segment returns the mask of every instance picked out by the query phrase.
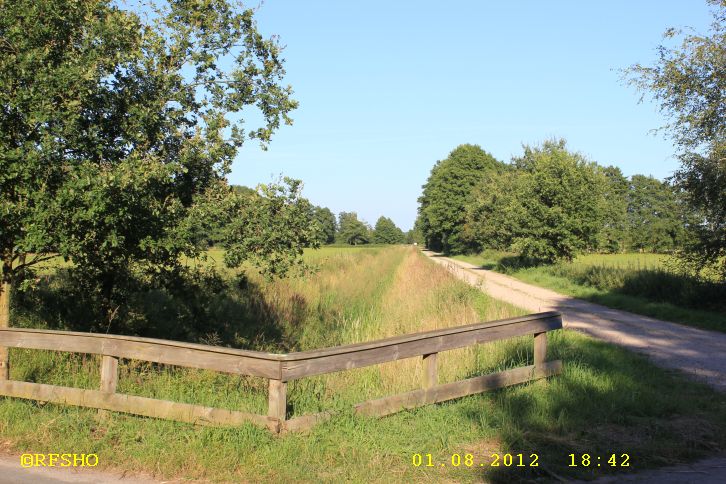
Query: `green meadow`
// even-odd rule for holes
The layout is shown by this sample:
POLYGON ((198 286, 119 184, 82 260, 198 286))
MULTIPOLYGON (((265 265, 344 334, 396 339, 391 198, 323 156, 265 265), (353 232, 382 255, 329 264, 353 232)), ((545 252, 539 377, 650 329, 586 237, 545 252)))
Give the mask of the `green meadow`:
MULTIPOLYGON (((249 424, 234 428, 213 428, 113 413, 102 418, 93 410, 8 398, 0 398, 0 432, 9 451, 97 453, 101 468, 152 473, 156 478, 262 482, 409 482, 413 481, 500 482, 591 478, 693 460, 726 446, 726 400, 708 387, 656 367, 638 355, 566 330, 551 333, 549 358, 564 360, 564 372, 559 376, 377 419, 357 416, 350 411, 350 404, 419 387, 422 364, 419 358, 295 381, 288 387, 288 418, 322 410, 336 410, 336 416, 307 432, 275 435, 249 424), (616 454, 618 466, 571 466, 571 454, 607 457, 616 454), (506 467, 502 459, 507 453, 516 457, 506 467), (530 466, 532 453, 537 455, 537 466, 530 466), (621 467, 626 453, 629 466, 621 467), (491 466, 499 454, 499 466, 491 466)), ((227 299, 241 303, 217 314, 240 325, 258 325, 262 337, 254 339, 254 328, 237 327, 239 347, 275 350, 310 349, 523 314, 522 310, 495 300, 461 282, 410 247, 326 248, 305 253, 305 259, 318 270, 303 277, 271 281, 250 274, 248 283, 227 285, 227 299), (231 310, 246 307, 255 317, 241 318, 231 310)), ((266 381, 260 378, 242 377, 121 360, 118 392, 264 413, 266 409, 266 381)), ((95 356, 39 351, 11 350, 11 378, 97 389, 99 361, 95 356)), ((440 377, 443 382, 532 363, 532 338, 521 338, 440 354, 440 377)), ((219 263, 221 252, 211 250, 209 264, 219 263)), ((27 325, 35 321, 27 310, 21 313, 27 325)))

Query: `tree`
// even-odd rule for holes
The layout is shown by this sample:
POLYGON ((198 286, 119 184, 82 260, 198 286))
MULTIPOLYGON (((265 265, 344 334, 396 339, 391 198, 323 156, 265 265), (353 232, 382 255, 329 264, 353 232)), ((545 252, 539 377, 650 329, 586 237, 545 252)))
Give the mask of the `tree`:
POLYGON ((491 173, 477 190, 477 196, 467 210, 471 230, 479 236, 480 243, 485 247, 504 248, 517 251, 524 257, 547 262, 553 262, 562 259, 570 260, 579 253, 597 246, 597 238, 605 218, 604 208, 606 201, 604 197, 607 181, 601 169, 578 154, 569 152, 564 140, 544 142, 542 146, 533 148, 526 146, 523 157, 515 158, 511 169, 498 173, 491 173))
POLYGON ((527 196, 521 178, 521 174, 513 167, 504 170, 487 174, 473 191, 473 200, 466 206, 466 222, 465 226, 467 238, 476 240, 480 247, 505 251, 511 249, 515 240, 522 232, 523 225, 528 217, 523 204, 518 202, 518 197, 527 196))
POLYGON ((448 253, 457 253, 476 250, 470 241, 463 239, 462 232, 465 220, 465 207, 472 199, 472 192, 474 188, 488 172, 500 170, 503 164, 476 145, 465 144, 454 149, 445 160, 439 161, 435 164, 419 198, 419 211, 418 224, 424 237, 426 246, 433 250, 448 253))
POLYGON ((36 264, 57 254, 73 262, 73 270, 103 296, 110 317, 120 285, 133 269, 149 276, 178 269, 181 254, 196 258, 203 247, 194 238, 205 215, 217 211, 219 202, 230 192, 224 181, 237 151, 246 138, 258 139, 264 148, 281 122, 291 123, 288 113, 297 106, 290 89, 279 84, 285 73, 277 41, 260 36, 251 9, 238 11, 226 0, 172 1, 150 5, 150 16, 123 10, 107 0, 19 0, 5 3, 0 11, 0 254, 1 258, 0 326, 8 326, 11 288, 36 264), (240 111, 254 105, 261 113, 262 126, 245 133, 240 111))
MULTIPOLYGON (((692 227, 696 240, 686 248, 688 261, 694 262, 698 270, 709 264, 716 264, 722 276, 726 280, 726 0, 708 0, 714 9, 711 30, 705 35, 691 34, 683 37, 679 47, 672 48, 661 45, 658 50, 659 58, 655 65, 650 67, 637 64, 625 70, 625 76, 643 94, 651 94, 663 113, 670 118, 670 123, 661 128, 670 133, 677 145, 681 168, 675 173, 674 180, 683 191, 694 210, 703 216, 703 222, 692 227)), ((664 33, 664 39, 670 40, 682 35, 681 31, 671 28, 664 33)))
POLYGON ((685 235, 685 224, 681 206, 678 201, 678 193, 666 182, 662 182, 652 177, 647 177, 643 175, 632 175, 627 194, 627 215, 628 231, 630 246, 635 249, 657 252, 670 251, 682 245, 685 235))
MULTIPOLYGON (((222 225, 226 217, 220 214, 220 217, 206 219, 206 223, 200 223, 191 229, 197 233, 192 237, 198 244, 210 246, 221 246, 225 239, 225 231, 226 227, 222 225)), ((245 196, 252 197, 258 193, 258 191, 249 187, 240 185, 230 185, 231 197, 243 197, 245 196)))
POLYGON ((601 169, 607 180, 604 197, 607 201, 604 210, 604 224, 599 234, 598 241, 598 249, 605 252, 621 252, 626 249, 628 238, 627 211, 628 206, 627 201, 629 186, 628 180, 622 173, 619 167, 609 166, 601 169))
POLYGON ((355 212, 341 212, 339 215, 339 220, 338 225, 339 229, 338 236, 338 242, 345 243, 351 245, 358 245, 370 243, 370 227, 363 222, 359 220, 355 212))
POLYGON ((405 244, 423 244, 423 238, 420 231, 415 225, 414 228, 410 229, 409 231, 405 232, 405 244))
POLYGON ((405 241, 405 237, 403 231, 395 225, 395 223, 389 218, 382 216, 377 221, 374 228, 373 242, 379 244, 400 244, 405 241))
POLYGON ((304 267, 301 257, 304 247, 318 248, 322 237, 313 205, 301 195, 302 183, 298 180, 284 178, 284 184, 259 184, 258 191, 251 193, 241 193, 226 199, 231 206, 225 207, 221 212, 226 219, 223 224, 223 246, 225 250, 224 260, 228 267, 238 267, 242 262, 249 260, 259 267, 261 273, 270 277, 284 274, 294 267, 304 267))
POLYGON ((419 215, 414 222, 414 226, 407 234, 407 243, 415 243, 422 246, 425 246, 425 238, 423 234, 422 224, 423 224, 422 218, 419 215))
POLYGON ((335 242, 335 236, 337 229, 337 224, 335 216, 329 208, 325 207, 316 207, 314 211, 314 216, 320 227, 321 233, 321 244, 331 244, 335 242))

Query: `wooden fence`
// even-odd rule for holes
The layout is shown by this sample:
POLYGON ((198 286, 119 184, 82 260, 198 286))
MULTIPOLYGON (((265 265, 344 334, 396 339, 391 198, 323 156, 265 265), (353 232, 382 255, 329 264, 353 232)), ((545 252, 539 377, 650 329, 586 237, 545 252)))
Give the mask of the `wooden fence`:
POLYGON ((384 416, 405 409, 444 401, 557 374, 561 371, 562 361, 546 361, 547 332, 562 328, 561 314, 554 312, 546 312, 526 316, 393 337, 376 341, 287 354, 277 354, 147 338, 74 332, 11 328, 0 328, 0 347, 38 349, 101 355, 100 390, 92 390, 0 379, 0 395, 123 412, 140 415, 208 425, 237 425, 248 422, 267 427, 274 432, 303 430, 330 416, 327 412, 286 419, 287 409, 286 386, 288 381, 317 375, 369 366, 412 357, 422 357, 424 366, 423 380, 418 390, 368 401, 355 405, 355 411, 363 415, 384 416), (119 358, 132 359, 236 374, 269 378, 269 403, 267 416, 243 412, 116 393, 119 358), (534 365, 527 366, 445 384, 438 384, 437 356, 440 352, 524 335, 534 335, 534 365))

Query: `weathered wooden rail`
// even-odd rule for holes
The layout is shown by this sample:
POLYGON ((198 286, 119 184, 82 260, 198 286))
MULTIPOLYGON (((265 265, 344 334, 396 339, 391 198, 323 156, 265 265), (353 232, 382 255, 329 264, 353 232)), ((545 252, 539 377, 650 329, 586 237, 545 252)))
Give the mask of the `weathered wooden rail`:
POLYGON ((330 414, 326 412, 286 419, 287 411, 286 387, 288 381, 323 374, 368 366, 413 357, 422 357, 424 367, 422 387, 413 391, 356 404, 355 411, 363 415, 384 416, 405 409, 444 401, 553 375, 561 371, 562 361, 546 361, 547 332, 562 328, 561 315, 555 312, 546 312, 491 322, 474 324, 393 337, 376 341, 287 354, 277 354, 147 338, 99 334, 14 328, 0 328, 0 347, 50 350, 101 355, 100 390, 92 390, 0 379, 0 395, 116 411, 207 425, 237 425, 247 421, 266 427, 275 432, 307 429, 330 414), (132 359, 236 374, 269 378, 269 403, 267 416, 243 412, 116 393, 119 358, 132 359), (534 335, 534 364, 446 384, 438 384, 437 356, 440 352, 523 335, 534 335))

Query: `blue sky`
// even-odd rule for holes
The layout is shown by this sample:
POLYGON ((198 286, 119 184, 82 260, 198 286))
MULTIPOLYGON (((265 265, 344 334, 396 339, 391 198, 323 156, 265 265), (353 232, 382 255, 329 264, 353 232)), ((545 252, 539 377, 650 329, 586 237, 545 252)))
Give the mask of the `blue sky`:
POLYGON ((279 129, 265 153, 252 141, 243 148, 233 166, 230 182, 252 186, 273 180, 281 174, 304 180, 306 198, 335 212, 353 211, 373 225, 381 214, 390 217, 404 230, 411 228, 416 217, 417 199, 434 163, 462 143, 478 144, 504 162, 522 153, 522 144, 536 144, 550 137, 565 137, 570 148, 601 164, 619 166, 626 175, 641 173, 663 178, 677 169, 672 142, 650 131, 666 122, 651 101, 638 104, 639 94, 621 82, 618 70, 638 62, 652 64, 664 29, 673 26, 688 26, 705 33, 710 22, 708 5, 701 0, 659 1, 577 1, 379 2, 266 0, 257 15, 259 29, 266 35, 277 34, 285 46, 287 81, 292 85, 301 107, 292 113, 295 125, 279 129))

